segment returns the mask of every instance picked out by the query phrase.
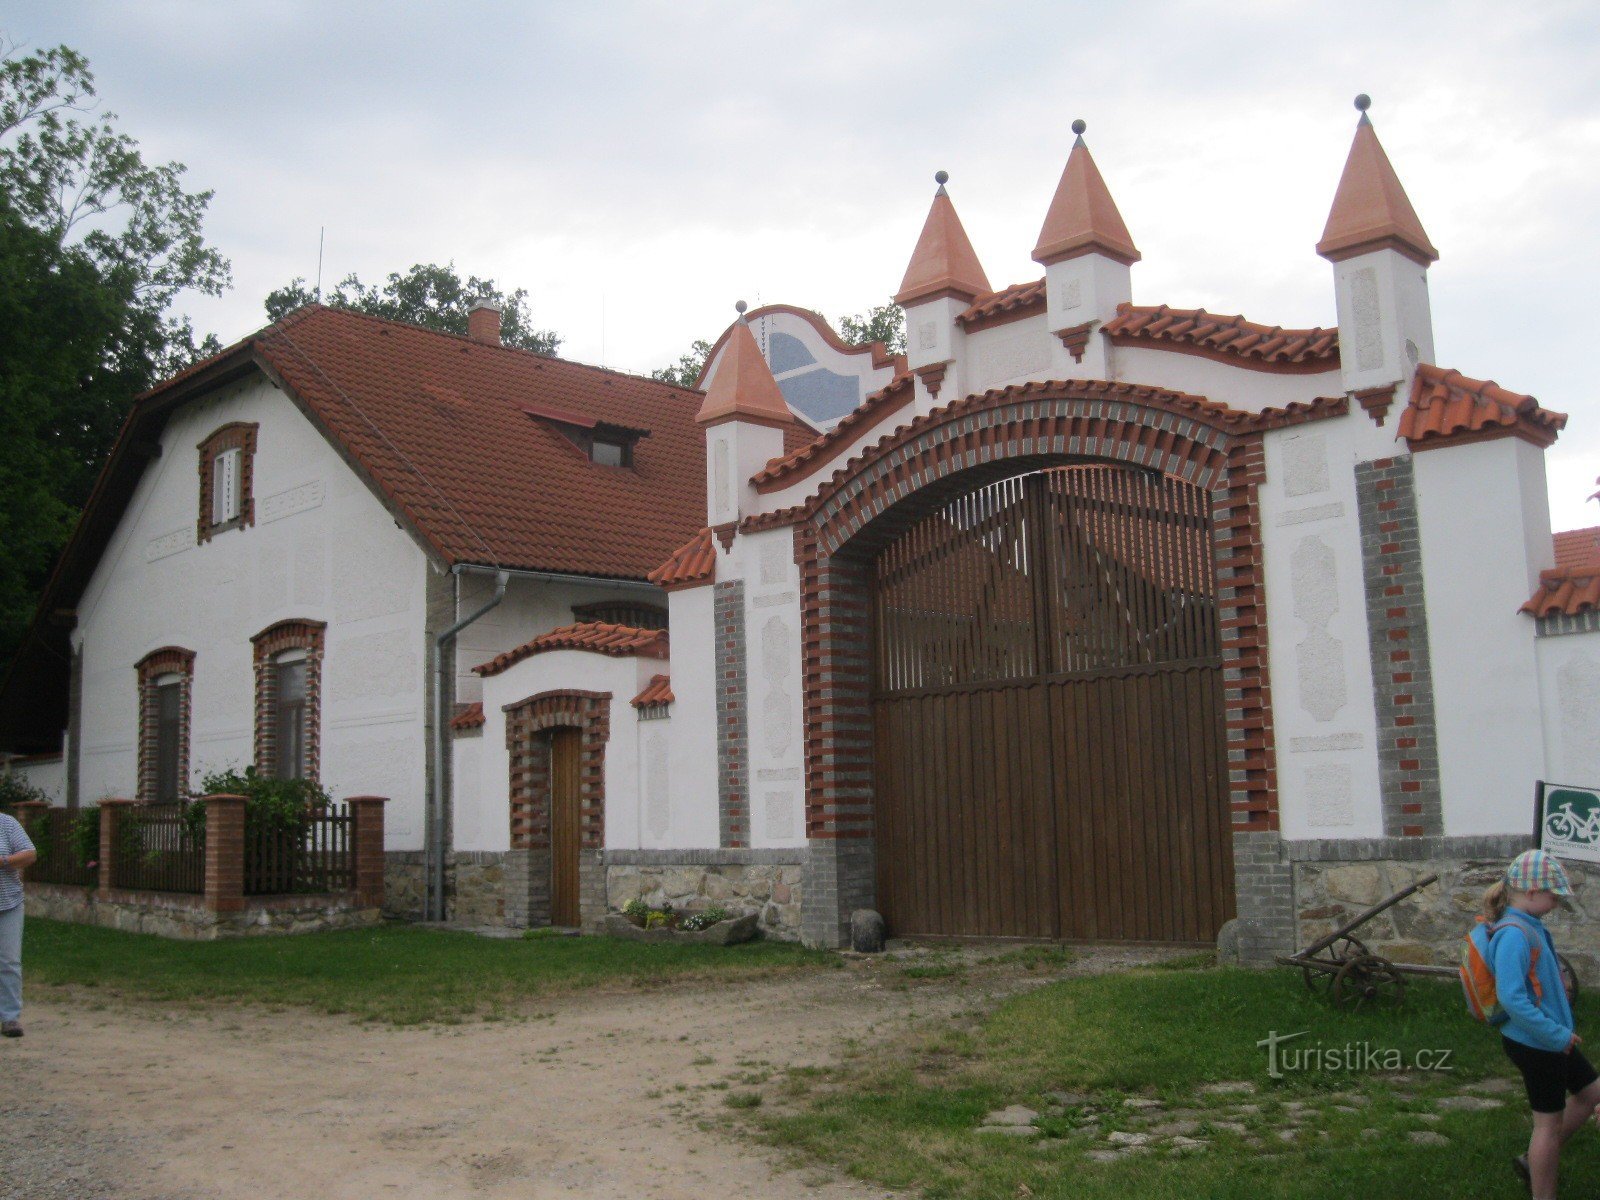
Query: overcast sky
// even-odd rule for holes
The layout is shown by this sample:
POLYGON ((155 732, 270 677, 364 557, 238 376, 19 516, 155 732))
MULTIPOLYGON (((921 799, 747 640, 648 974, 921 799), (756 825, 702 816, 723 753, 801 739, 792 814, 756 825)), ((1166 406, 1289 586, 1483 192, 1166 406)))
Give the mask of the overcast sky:
POLYGON ((1078 118, 1144 259, 1133 271, 1135 302, 1198 306, 1286 326, 1335 323, 1331 267, 1313 253, 1354 128, 1353 95, 1369 91, 1377 130, 1442 259, 1430 272, 1439 363, 1535 396, 1573 419, 1548 459, 1555 528, 1599 523, 1600 402, 1587 361, 1600 253, 1600 7, 1592 3, 1015 3, 587 3, 105 2, 6 0, 0 30, 33 49, 63 42, 88 55, 104 101, 152 158, 184 161, 192 187, 214 189, 207 236, 233 262, 234 288, 221 299, 188 298, 197 328, 232 341, 262 324, 265 293, 296 276, 315 277, 319 229, 326 226, 325 286, 354 271, 367 281, 431 260, 529 291, 536 324, 562 333, 565 357, 646 373, 726 327, 735 301, 799 303, 833 318, 882 302, 897 288, 941 168, 951 172, 950 192, 994 286, 1039 277, 1029 256, 1078 118))

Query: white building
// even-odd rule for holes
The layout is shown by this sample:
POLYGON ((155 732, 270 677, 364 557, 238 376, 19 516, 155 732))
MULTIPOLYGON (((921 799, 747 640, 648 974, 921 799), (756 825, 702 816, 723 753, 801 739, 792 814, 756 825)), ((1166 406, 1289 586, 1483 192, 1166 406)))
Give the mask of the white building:
MULTIPOLYGON (((460 632, 449 688, 453 752, 437 820, 455 916, 588 925, 631 895, 759 908, 775 933, 838 945, 854 908, 878 908, 898 933, 1209 942, 1229 921, 1246 956, 1284 950, 1428 869, 1445 878, 1438 895, 1370 932, 1393 955, 1427 956, 1459 935, 1459 907, 1490 865, 1527 845, 1535 781, 1600 784, 1600 529, 1550 534, 1542 456, 1567 419, 1526 397, 1435 363, 1426 273, 1437 255, 1363 112, 1318 250, 1332 265, 1332 326, 1295 330, 1133 300, 1138 251, 1081 136, 1073 147, 1033 251, 1044 277, 994 290, 941 182, 896 300, 907 313, 908 355, 843 345, 814 313, 781 305, 742 315, 715 346, 702 397, 527 355, 503 380, 474 372, 497 348, 319 311, 263 332, 225 372, 215 365, 154 392, 165 427, 124 434, 107 478, 142 444, 162 447, 91 511, 43 612, 75 615, 68 773, 76 797, 133 787, 139 719, 134 668, 167 645, 194 652, 188 762, 251 753, 251 711, 264 707, 247 642, 321 665, 322 718, 304 733, 332 786, 396 795, 395 851, 419 849, 429 775, 427 647, 492 595, 494 566, 521 568, 499 606, 460 632), (258 445, 294 449, 253 486, 262 506, 246 536, 191 534, 195 459, 236 421, 259 424, 258 445), (626 480, 608 491, 572 483, 578 471, 626 480), (544 475, 552 447, 571 457, 567 475, 544 475), (413 347, 391 361, 376 338, 413 347)), ((145 670, 155 688, 191 669, 170 654, 145 670)))

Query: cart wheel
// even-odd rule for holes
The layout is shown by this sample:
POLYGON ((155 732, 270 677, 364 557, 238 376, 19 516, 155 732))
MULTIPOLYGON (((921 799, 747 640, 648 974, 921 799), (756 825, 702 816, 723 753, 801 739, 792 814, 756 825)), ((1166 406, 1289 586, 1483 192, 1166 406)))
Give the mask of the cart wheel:
POLYGON ((1557 953, 1558 969, 1570 1004, 1576 1001, 1579 991, 1579 984, 1575 967, 1565 955, 1557 953))
MULTIPOLYGON (((1336 965, 1360 957, 1369 956, 1371 951, 1358 939, 1349 935, 1344 935, 1322 951, 1336 965)), ((1315 994, 1326 994, 1331 992, 1336 974, 1335 970, 1322 970, 1306 967, 1302 969, 1303 980, 1307 988, 1315 994)))
POLYGON ((1336 975, 1332 987, 1332 996, 1335 1006, 1358 1010, 1365 1006, 1388 1008, 1398 1007, 1403 1002, 1405 987, 1403 976, 1389 961, 1375 955, 1364 955, 1345 962, 1336 975))

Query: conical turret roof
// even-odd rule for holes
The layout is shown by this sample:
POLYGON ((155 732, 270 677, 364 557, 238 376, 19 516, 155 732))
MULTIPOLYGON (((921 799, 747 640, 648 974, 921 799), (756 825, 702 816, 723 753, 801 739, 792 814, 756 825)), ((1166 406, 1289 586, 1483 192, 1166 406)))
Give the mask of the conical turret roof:
POLYGON ((741 312, 724 346, 721 358, 696 419, 702 425, 734 418, 781 426, 791 424, 794 419, 770 370, 741 312))
POLYGON ((969 300, 993 290, 944 187, 947 176, 941 170, 936 177, 939 186, 901 285, 894 299, 897 304, 905 305, 940 294, 957 295, 969 300))
POLYGON ((1091 253, 1099 253, 1126 265, 1139 261, 1141 257, 1082 136, 1085 124, 1075 120, 1073 127, 1077 135, 1042 227, 1032 258, 1044 265, 1091 253))
POLYGON ((1365 96, 1357 98, 1357 106, 1362 112, 1317 253, 1333 262, 1378 249, 1391 248, 1426 266, 1439 258, 1390 162, 1365 111, 1368 102, 1365 96))

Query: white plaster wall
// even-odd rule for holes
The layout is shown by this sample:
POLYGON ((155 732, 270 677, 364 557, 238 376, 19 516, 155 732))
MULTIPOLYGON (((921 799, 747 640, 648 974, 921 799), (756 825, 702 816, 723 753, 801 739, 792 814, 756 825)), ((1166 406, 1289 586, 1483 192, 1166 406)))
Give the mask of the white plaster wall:
POLYGON ((1260 492, 1273 726, 1278 766, 1281 827, 1285 838, 1378 837, 1383 833, 1373 695, 1353 457, 1353 422, 1368 420, 1361 412, 1269 433, 1265 438, 1266 482, 1260 492))
POLYGON ((1337 369, 1311 374, 1287 374, 1250 370, 1194 354, 1136 346, 1111 346, 1112 378, 1118 381, 1165 388, 1202 396, 1248 412, 1342 394, 1341 377, 1337 369))
POLYGON ((321 780, 335 795, 386 794, 386 834, 391 850, 421 846, 424 763, 424 555, 289 400, 264 380, 249 380, 175 412, 162 436, 162 456, 150 463, 80 602, 75 641, 84 652, 81 778, 84 802, 135 793, 138 702, 134 664, 151 650, 170 644, 196 651, 191 736, 191 786, 208 770, 252 761, 254 681, 251 636, 280 619, 301 618, 327 622, 322 684, 321 780), (231 420, 260 424, 254 467, 255 525, 196 545, 199 442, 231 420))
MULTIPOLYGON (((1540 638, 1536 643, 1546 764, 1544 777, 1549 782, 1600 788, 1600 632, 1540 638)), ((1531 802, 1531 786, 1527 798, 1531 802)))
MULTIPOLYGON (((1051 378, 1051 343, 1060 343, 1049 331, 1046 314, 966 333, 962 348, 965 357, 962 374, 968 392, 978 393, 1016 383, 1051 378)), ((955 395, 941 391, 941 399, 956 399, 955 395)))
POLYGON ((794 560, 794 535, 792 529, 782 528, 740 536, 734 545, 728 575, 742 575, 745 585, 746 681, 751 847, 791 847, 804 845, 804 758, 802 648, 799 569, 794 560))
POLYGON ((1542 452, 1516 439, 1510 438, 1427 451, 1414 457, 1440 761, 1445 833, 1453 836, 1525 830, 1534 784, 1545 768, 1533 621, 1518 611, 1537 585, 1538 564, 1551 554, 1544 494, 1542 452), (1536 476, 1539 502, 1528 512, 1533 480, 1536 476), (1537 535, 1530 522, 1543 522, 1537 535))
POLYGON ((55 757, 47 760, 12 763, 9 772, 22 783, 40 790, 48 796, 52 804, 61 805, 65 803, 66 794, 65 783, 65 764, 63 758, 55 757))
POLYGON ((509 835, 508 819, 498 830, 490 818, 490 812, 508 812, 509 776, 503 776, 497 781, 485 777, 486 761, 484 731, 480 730, 459 735, 452 732, 449 745, 452 758, 452 820, 453 848, 459 850, 504 849, 509 835), (493 798, 499 792, 499 805, 493 798))
POLYGON ((673 706, 667 758, 670 785, 668 825, 665 834, 655 835, 646 824, 645 848, 713 848, 719 845, 718 761, 716 720, 714 590, 711 584, 674 591, 670 595, 673 706))
POLYGON ((457 804, 457 850, 505 851, 509 849, 509 788, 510 754, 506 744, 506 706, 549 691, 576 690, 610 693, 610 732, 605 753, 605 844, 607 848, 638 848, 640 830, 638 723, 631 701, 655 673, 671 673, 665 660, 635 657, 613 657, 586 651, 564 650, 535 655, 483 681, 485 724, 476 750, 465 748, 466 739, 458 739, 456 761, 470 771, 475 764, 479 790, 471 817, 462 817, 463 804, 457 804))
MULTIPOLYGON (((665 607, 667 594, 654 587, 611 583, 596 579, 592 585, 512 577, 501 603, 458 634, 455 669, 456 702, 473 703, 482 698, 482 680, 474 668, 547 632, 574 623, 572 605, 611 600, 639 601, 665 607)), ((474 572, 460 576, 456 620, 477 610, 493 596, 494 579, 474 572)))

